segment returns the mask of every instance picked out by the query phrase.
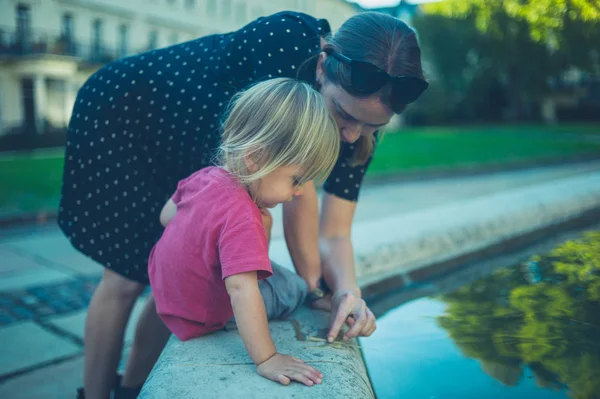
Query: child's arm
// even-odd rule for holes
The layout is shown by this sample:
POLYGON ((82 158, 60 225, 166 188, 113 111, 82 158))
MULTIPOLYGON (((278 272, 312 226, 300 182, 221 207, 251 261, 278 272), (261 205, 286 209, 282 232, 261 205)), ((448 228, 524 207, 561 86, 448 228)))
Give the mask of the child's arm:
POLYGON ((172 199, 169 199, 165 204, 162 209, 160 215, 160 221, 163 226, 166 227, 169 222, 175 215, 177 211, 177 207, 175 203, 172 199))
POLYGON ((270 334, 266 313, 262 296, 259 290, 257 280, 257 273, 253 271, 232 275, 225 278, 225 284, 230 297, 238 329, 250 356, 255 364, 260 375, 267 378, 285 385, 289 384, 291 379, 310 386, 316 383, 321 383, 322 374, 312 367, 298 359, 277 353, 276 349, 270 334))

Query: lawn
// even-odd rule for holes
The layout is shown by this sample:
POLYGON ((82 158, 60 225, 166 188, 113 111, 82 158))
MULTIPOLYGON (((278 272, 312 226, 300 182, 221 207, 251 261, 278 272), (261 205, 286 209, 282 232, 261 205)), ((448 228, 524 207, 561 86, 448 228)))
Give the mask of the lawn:
POLYGON ((417 170, 498 164, 508 164, 528 160, 536 160, 553 159, 588 153, 600 153, 600 140, 590 141, 584 137, 590 134, 596 134, 600 137, 600 126, 573 125, 567 132, 576 134, 563 134, 565 127, 522 126, 518 127, 486 127, 414 128, 386 133, 378 146, 374 159, 369 170, 369 174, 391 174, 417 170))
POLYGON ((41 211, 55 211, 58 203, 64 162, 63 157, 63 150, 55 150, 51 151, 44 151, 39 155, 0 156, 0 219, 8 214, 41 211))
MULTIPOLYGON (((420 128, 404 129, 398 132, 388 132, 378 146, 376 154, 368 173, 372 175, 390 174, 429 169, 484 165, 489 164, 508 164, 519 161, 551 159, 586 153, 600 153, 600 140, 590 141, 583 136, 600 133, 600 125, 575 125, 555 127, 532 126, 420 128)), ((58 204, 63 164, 63 150, 49 150, 33 155, 18 155, 0 156, 0 219, 10 214, 42 211, 55 211, 58 204)))

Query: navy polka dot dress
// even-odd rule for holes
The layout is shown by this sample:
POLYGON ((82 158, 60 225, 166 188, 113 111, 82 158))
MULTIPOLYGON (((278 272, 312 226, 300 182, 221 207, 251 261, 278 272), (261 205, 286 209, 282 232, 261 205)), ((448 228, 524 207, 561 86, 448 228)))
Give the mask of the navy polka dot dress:
MULTIPOLYGON (((148 284, 147 261, 150 250, 162 232, 158 214, 165 202, 173 193, 179 180, 202 168, 212 164, 219 144, 219 128, 220 118, 230 99, 236 92, 257 81, 278 77, 299 77, 310 82, 315 81, 315 65, 306 68, 307 61, 320 52, 319 37, 330 32, 328 22, 295 12, 281 12, 252 22, 236 32, 213 35, 116 61, 105 66, 93 75, 78 92, 68 131, 63 184, 59 215, 59 225, 74 247, 108 268, 134 281, 148 284)), ((340 159, 325 185, 326 192, 352 201, 356 201, 366 165, 351 167, 346 163, 353 151, 352 145, 344 143, 340 159)))

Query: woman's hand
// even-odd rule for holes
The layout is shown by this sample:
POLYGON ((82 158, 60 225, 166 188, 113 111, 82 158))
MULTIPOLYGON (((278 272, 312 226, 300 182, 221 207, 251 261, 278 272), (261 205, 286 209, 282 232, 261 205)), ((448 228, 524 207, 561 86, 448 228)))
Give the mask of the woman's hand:
POLYGON ((330 328, 327 340, 333 343, 344 323, 347 322, 350 327, 343 337, 345 341, 349 340, 358 336, 369 336, 376 330, 375 316, 367 306, 364 300, 351 291, 338 291, 333 294, 331 305, 332 309, 330 324, 330 328))
POLYGON ((310 386, 321 383, 323 376, 318 370, 299 359, 286 355, 277 353, 270 358, 257 366, 257 370, 260 375, 266 378, 287 386, 293 380, 304 384, 310 386))

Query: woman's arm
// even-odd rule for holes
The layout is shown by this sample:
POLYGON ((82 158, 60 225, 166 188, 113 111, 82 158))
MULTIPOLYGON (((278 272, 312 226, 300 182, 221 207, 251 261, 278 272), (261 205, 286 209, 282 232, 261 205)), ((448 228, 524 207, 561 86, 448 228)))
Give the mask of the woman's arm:
POLYGON ((296 197, 290 202, 284 203, 283 208, 283 218, 285 239, 295 268, 297 273, 306 281, 309 291, 317 288, 321 275, 321 268, 318 244, 319 229, 318 196, 313 182, 306 182, 303 195, 296 197))
POLYGON ((353 249, 351 239, 351 229, 356 203, 328 194, 324 194, 320 224, 320 239, 319 239, 324 277, 334 293, 332 299, 332 311, 328 341, 333 341, 346 321, 351 327, 344 335, 344 339, 350 339, 359 336, 369 336, 376 330, 375 317, 361 297, 361 292, 356 280, 354 265, 353 249))
POLYGON ((325 194, 319 228, 318 199, 314 184, 310 183, 303 195, 295 198, 292 202, 284 204, 284 228, 287 245, 298 274, 307 282, 309 290, 316 288, 321 274, 321 266, 326 280, 334 294, 332 300, 332 311, 329 335, 331 339, 335 338, 345 322, 351 323, 351 327, 344 336, 348 339, 358 336, 369 336, 375 329, 375 317, 360 297, 361 293, 356 281, 351 240, 351 227, 356 204, 329 194, 325 194))
POLYGON ((323 198, 320 225, 319 244, 324 277, 333 292, 342 290, 354 292, 358 296, 362 295, 355 279, 353 249, 351 239, 351 228, 356 206, 356 202, 346 200, 326 193, 323 198))

